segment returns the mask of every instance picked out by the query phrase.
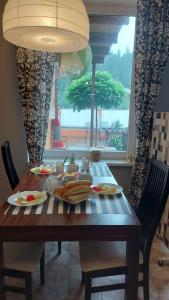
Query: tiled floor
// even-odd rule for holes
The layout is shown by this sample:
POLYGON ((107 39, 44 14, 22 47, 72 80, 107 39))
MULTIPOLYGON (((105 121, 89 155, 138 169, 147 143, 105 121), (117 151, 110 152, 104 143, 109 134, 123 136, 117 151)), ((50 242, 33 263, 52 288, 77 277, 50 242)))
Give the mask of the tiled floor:
MULTIPOLYGON (((33 279, 34 286, 33 287, 33 300, 80 300, 84 299, 84 289, 81 284, 81 275, 79 262, 78 247, 78 243, 71 242, 63 242, 62 245, 62 254, 59 256, 57 256, 57 243, 47 243, 46 248, 46 283, 44 287, 41 287, 39 281, 39 272, 35 272, 33 279)), ((153 249, 151 258, 150 273, 150 300, 169 300, 169 263, 167 263, 162 267, 158 266, 158 258, 163 252, 163 256, 169 255, 169 252, 162 245, 157 239, 153 244, 153 249)), ((124 299, 124 291, 115 291, 113 292, 108 292, 100 294, 96 294, 92 296, 92 300, 120 300, 124 299)), ((25 300, 24 296, 8 293, 7 294, 7 300, 25 300)), ((139 292, 139 300, 142 300, 142 290, 140 287, 139 292)), ((94 283, 99 285, 99 279, 94 283)), ((115 278, 118 280, 120 278, 115 278)), ((106 282, 109 280, 107 278, 106 282)))

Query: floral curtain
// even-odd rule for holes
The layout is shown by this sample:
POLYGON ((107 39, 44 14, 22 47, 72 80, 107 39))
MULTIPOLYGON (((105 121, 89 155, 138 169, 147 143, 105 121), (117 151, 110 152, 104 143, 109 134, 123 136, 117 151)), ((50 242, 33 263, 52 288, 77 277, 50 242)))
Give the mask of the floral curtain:
POLYGON ((129 197, 132 204, 137 207, 143 190, 145 175, 147 170, 149 146, 151 137, 153 114, 157 98, 159 94, 161 84, 168 56, 169 56, 169 4, 168 0, 138 0, 137 9, 136 34, 135 66, 135 100, 136 120, 136 124, 137 146, 135 163, 133 168, 131 184, 129 191, 129 197))
POLYGON ((52 84, 54 71, 54 67, 56 59, 56 54, 35 51, 19 47, 17 47, 17 61, 18 79, 19 89, 21 97, 21 101, 23 110, 24 123, 26 135, 27 144, 29 155, 30 163, 42 161, 43 153, 46 141, 50 103, 52 84))

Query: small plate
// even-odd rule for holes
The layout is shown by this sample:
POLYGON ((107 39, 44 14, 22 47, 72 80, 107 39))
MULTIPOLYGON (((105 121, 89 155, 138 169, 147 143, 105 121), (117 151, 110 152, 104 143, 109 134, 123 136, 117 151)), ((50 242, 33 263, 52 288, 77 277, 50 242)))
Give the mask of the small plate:
POLYGON ((91 184, 91 186, 93 182, 93 178, 91 174, 82 173, 79 175, 79 179, 82 180, 88 180, 91 184))
POLYGON ((36 191, 22 191, 24 192, 19 192, 15 194, 12 194, 7 200, 8 203, 15 206, 24 207, 32 206, 41 204, 42 203, 47 199, 47 196, 45 191, 40 192, 36 191), (39 197, 37 200, 31 201, 26 201, 25 199, 25 203, 20 204, 16 202, 19 197, 23 197, 24 198, 29 195, 37 195, 38 193, 39 197))
POLYGON ((123 190, 124 189, 120 186, 116 184, 106 183, 99 183, 101 184, 94 185, 92 186, 92 191, 97 194, 112 195, 118 194, 122 192, 123 190), (97 187, 102 189, 101 191, 97 191, 93 189, 95 187, 97 187), (113 190, 114 188, 114 192, 113 190))
POLYGON ((31 173, 35 174, 36 175, 48 175, 53 173, 53 169, 51 167, 39 166, 41 167, 36 167, 31 169, 31 173))
MULTIPOLYGON (((72 173, 65 172, 63 176, 62 181, 64 183, 71 181, 75 181, 78 180, 81 173, 77 172, 70 172, 72 173)), ((59 177, 62 176, 62 174, 58 174, 57 177, 57 178, 61 178, 59 177)))

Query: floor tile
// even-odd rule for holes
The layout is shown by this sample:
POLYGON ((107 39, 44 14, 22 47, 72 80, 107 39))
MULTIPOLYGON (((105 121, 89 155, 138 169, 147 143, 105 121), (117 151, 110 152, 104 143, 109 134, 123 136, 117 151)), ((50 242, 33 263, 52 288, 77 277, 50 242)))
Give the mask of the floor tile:
MULTIPOLYGON (((33 274, 33 300, 84 300, 84 287, 81 283, 81 274, 79 260, 78 242, 62 242, 62 252, 59 257, 57 253, 57 242, 51 242, 46 244, 46 282, 44 287, 40 286, 40 280, 38 271, 33 274)), ((160 255, 169 256, 169 252, 157 238, 153 244, 150 267, 150 300, 169 300, 169 262, 162 267, 158 266, 158 259, 160 255)), ((124 291, 112 291, 101 293, 93 294, 91 300, 124 300, 124 291)), ((117 276, 113 277, 96 279, 94 283, 96 285, 109 283, 121 280, 122 277, 117 276)), ((25 300, 24 296, 11 293, 6 293, 6 300, 25 300)), ((139 300, 143 300, 142 288, 139 288, 139 300)), ((12 279, 14 284, 17 281, 12 279)))

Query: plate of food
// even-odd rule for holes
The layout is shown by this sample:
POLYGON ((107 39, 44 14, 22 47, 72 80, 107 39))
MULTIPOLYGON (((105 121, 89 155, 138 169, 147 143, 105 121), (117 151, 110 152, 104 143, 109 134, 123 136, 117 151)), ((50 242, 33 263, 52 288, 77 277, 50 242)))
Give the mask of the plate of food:
POLYGON ((75 181, 70 181, 66 183, 62 186, 61 187, 57 187, 53 193, 53 195, 59 199, 74 205, 82 202, 88 199, 88 198, 92 192, 92 189, 88 180, 79 180, 75 181))
POLYGON ((63 175, 62 180, 64 183, 71 181, 75 181, 78 180, 81 173, 77 172, 66 172, 63 174, 58 174, 57 177, 58 178, 59 178, 63 175))
POLYGON ((23 207, 38 205, 44 202, 47 198, 46 192, 44 191, 41 192, 37 191, 22 191, 24 192, 19 192, 15 194, 12 194, 7 200, 8 203, 15 206, 25 206, 23 207))
POLYGON ((106 183, 99 183, 101 184, 93 185, 92 187, 92 191, 95 193, 99 194, 112 195, 121 193, 123 190, 124 189, 120 186, 116 184, 106 183))
POLYGON ((43 166, 38 166, 40 167, 35 167, 31 169, 31 173, 35 174, 36 175, 48 175, 53 173, 53 169, 51 167, 43 166))

